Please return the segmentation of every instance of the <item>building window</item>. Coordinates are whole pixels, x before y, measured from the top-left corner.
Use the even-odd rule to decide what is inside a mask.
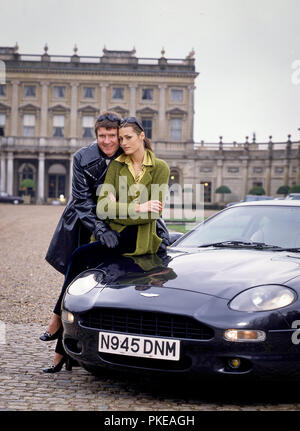
[[[201,181],[201,185],[202,183],[204,186],[204,202],[208,202],[207,203],[211,202],[211,182],[207,181]]]
[[[263,183],[261,182],[256,182],[258,181],[254,182],[253,183],[253,187],[263,187]]]
[[[284,168],[282,167],[278,167],[280,166],[274,168],[275,174],[282,174],[284,170]]]
[[[144,88],[143,90],[142,88],[142,100],[153,100],[153,89],[148,88]]]
[[[35,136],[35,115],[31,114],[25,114],[23,118],[23,136],[27,137],[31,137]]]
[[[183,90],[179,89],[171,89],[171,101],[178,102],[182,102],[183,100]]]
[[[174,141],[181,141],[182,139],[182,119],[180,118],[174,118],[170,120],[170,139]]]
[[[32,168],[29,164],[25,164],[23,168],[21,176],[21,180],[28,179],[34,179],[34,173]]]
[[[64,125],[65,119],[64,115],[54,115],[53,118],[53,136],[56,137],[64,137]]]
[[[83,90],[83,97],[86,98],[92,99],[94,98],[94,94],[95,90],[93,87],[84,87]]]
[[[200,172],[203,173],[209,173],[213,171],[213,168],[211,167],[200,167]]]
[[[144,128],[145,134],[148,139],[152,139],[152,128],[153,122],[151,118],[142,118],[142,124]]]
[[[228,170],[227,168],[228,173],[239,173],[239,168],[237,167],[228,167]]]
[[[82,121],[82,127],[83,131],[82,136],[84,138],[92,138],[94,133],[94,128],[93,130],[94,124],[94,118],[91,116],[83,116]]]
[[[36,86],[32,85],[25,85],[24,88],[24,96],[27,97],[36,97]]]
[[[116,87],[112,89],[112,98],[115,99],[124,99],[124,88],[118,87]]]
[[[0,136],[5,136],[5,131],[6,115],[4,113],[0,113]]]
[[[62,195],[65,196],[65,187],[66,179],[65,175],[58,175],[51,174],[49,177],[48,198],[58,198]]]
[[[0,84],[0,96],[6,96],[6,85],[4,84]]]
[[[65,87],[63,86],[54,86],[53,89],[53,93],[55,98],[65,98]]]
[[[263,172],[263,168],[261,167],[253,167],[253,173],[260,174],[264,173]]]

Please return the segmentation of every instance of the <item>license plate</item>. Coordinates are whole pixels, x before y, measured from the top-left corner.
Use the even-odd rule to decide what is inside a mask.
[[[105,332],[99,332],[99,343],[98,348],[100,352],[122,355],[158,359],[178,361],[180,356],[180,340],[136,336],[117,333]]]

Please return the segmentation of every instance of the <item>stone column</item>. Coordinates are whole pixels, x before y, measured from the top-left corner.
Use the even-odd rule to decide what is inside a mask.
[[[300,145],[298,148],[297,160],[298,158],[298,164],[296,174],[296,184],[299,185],[300,185]]]
[[[0,191],[6,191],[6,162],[4,153],[2,153],[1,156],[1,165],[0,170],[1,168],[0,186]]]
[[[248,192],[248,159],[244,159],[242,162],[243,170],[243,196],[240,197],[243,198]]]
[[[12,81],[12,95],[11,116],[11,136],[15,137],[18,136],[18,122],[19,124],[18,117],[19,97],[19,86],[20,82],[18,81]]]
[[[167,122],[166,115],[166,91],[167,85],[163,84],[164,85],[159,85],[160,92],[159,99],[159,103],[158,124],[158,140],[162,141],[166,141],[168,138],[166,135],[166,129],[167,131],[166,122]]]
[[[266,172],[265,181],[266,191],[266,195],[271,195],[271,175],[272,159],[268,159],[267,161]]]
[[[136,116],[136,93],[137,85],[135,84],[131,84],[129,85],[130,91],[130,99],[129,106],[130,116]]]
[[[73,170],[73,154],[70,154],[69,159],[69,197],[73,196],[72,195],[72,186]]]
[[[7,193],[12,194],[13,194],[13,174],[14,174],[13,170],[13,166],[14,156],[12,152],[9,152],[7,155]]]
[[[48,136],[48,87],[49,83],[47,82],[42,82],[41,84],[42,88],[41,101],[41,120],[40,137],[45,138]]]
[[[107,83],[100,83],[101,91],[101,99],[100,103],[101,111],[106,111],[107,109],[107,87],[110,85]]]
[[[216,189],[221,186],[223,185],[223,159],[218,159],[217,162],[217,172],[216,185]],[[222,195],[218,193],[217,195],[216,193],[216,200],[218,203],[222,201],[223,196]]]
[[[189,89],[188,106],[188,121],[187,123],[188,127],[187,140],[189,140],[193,141],[194,118],[194,89],[197,88],[193,86],[189,86],[188,89]]]
[[[285,160],[284,169],[284,185],[289,185],[289,161],[287,160]]]
[[[43,203],[45,198],[44,194],[45,174],[45,154],[41,152],[39,154],[38,162],[39,160],[38,167],[38,191],[37,202],[39,203]]]
[[[70,138],[73,139],[77,138],[77,118],[78,98],[78,83],[71,83],[71,102],[70,123]]]

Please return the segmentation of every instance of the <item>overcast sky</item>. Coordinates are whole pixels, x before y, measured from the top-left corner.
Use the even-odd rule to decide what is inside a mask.
[[[137,57],[160,57],[162,46],[165,50],[165,56],[171,58],[184,58],[194,47],[197,73],[195,96],[194,138],[196,142],[216,142],[222,134],[224,142],[242,141],[256,133],[257,141],[265,142],[271,134],[274,141],[286,141],[289,132],[294,140],[299,140],[300,115],[300,0],[102,0],[0,0],[0,46],[14,46],[17,41],[20,53],[42,54],[46,41],[49,47],[48,53],[72,55],[74,44],[78,46],[78,55],[101,55],[104,45],[111,50],[130,50],[135,46]]]

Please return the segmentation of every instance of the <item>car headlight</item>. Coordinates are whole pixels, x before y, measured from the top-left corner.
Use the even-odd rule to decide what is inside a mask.
[[[99,272],[95,273],[96,272],[90,273],[90,272],[83,275],[76,279],[69,285],[68,289],[68,293],[71,295],[80,296],[78,295],[83,295],[87,293],[96,287],[105,287],[103,286],[105,285],[101,284],[102,275],[101,273],[99,278]]]
[[[256,311],[263,311],[274,310],[289,305],[294,302],[297,296],[295,292],[291,289],[287,287],[280,285],[263,285],[257,287],[251,288],[242,292],[235,297],[229,302],[229,306],[232,310],[241,311],[251,312]]]

